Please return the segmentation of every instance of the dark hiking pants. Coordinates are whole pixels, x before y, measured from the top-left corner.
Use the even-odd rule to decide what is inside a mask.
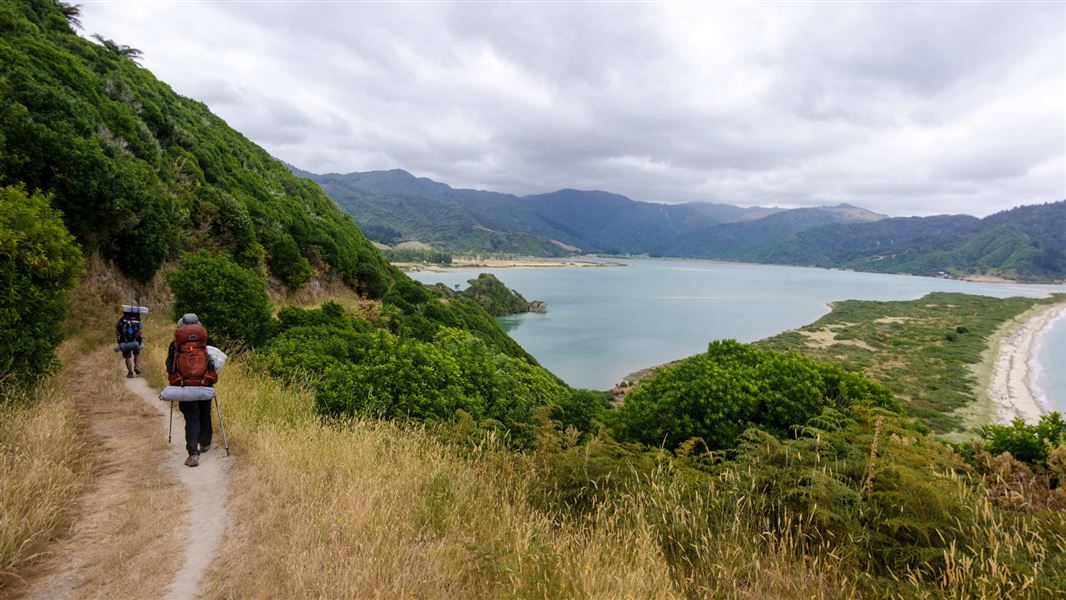
[[[189,455],[195,455],[199,454],[198,444],[206,446],[210,444],[212,439],[211,400],[190,402],[179,402],[179,407],[185,419],[185,428],[186,448]]]

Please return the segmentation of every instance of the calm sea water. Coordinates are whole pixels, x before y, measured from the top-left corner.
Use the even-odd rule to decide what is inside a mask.
[[[1035,383],[1044,393],[1048,404],[1050,408],[1066,414],[1066,313],[1063,313],[1041,337],[1038,342],[1038,348],[1034,362]]]
[[[696,261],[622,260],[624,267],[471,269],[410,273],[418,281],[466,287],[467,280],[488,271],[527,298],[546,301],[548,314],[528,314],[498,319],[505,330],[546,367],[573,386],[606,390],[637,370],[705,351],[708,341],[727,337],[749,342],[810,323],[828,312],[827,303],[847,299],[874,300],[901,300],[918,298],[932,291],[948,291],[995,296],[1041,296],[1050,291],[1066,291],[1066,286],[1044,286],[1009,284],[985,284],[920,277],[861,273],[809,268]],[[1065,372],[1057,368],[1044,370],[1059,383]],[[1050,343],[1043,346],[1047,353],[1055,353]]]

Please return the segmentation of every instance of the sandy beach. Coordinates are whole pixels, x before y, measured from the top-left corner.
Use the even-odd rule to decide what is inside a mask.
[[[996,408],[995,421],[1006,424],[1019,417],[1028,423],[1036,423],[1048,409],[1033,386],[1030,362],[1036,351],[1041,332],[1066,310],[1066,304],[1059,304],[1042,307],[1031,313],[1019,324],[1010,324],[996,351],[993,370],[986,392]]]
[[[444,265],[421,263],[411,263],[395,262],[394,265],[408,271],[446,271],[450,269],[461,268],[563,268],[588,267],[609,267],[626,266],[622,263],[612,262],[602,262],[567,259],[556,259],[532,257],[522,257],[499,259],[455,256],[450,265]]]

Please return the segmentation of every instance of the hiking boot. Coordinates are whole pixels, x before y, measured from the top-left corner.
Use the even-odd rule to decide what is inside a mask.
[[[190,455],[186,460],[184,464],[189,467],[197,467],[199,463],[199,459],[198,455]]]
[[[135,376],[134,372],[128,372],[127,376],[125,377],[130,378],[134,378]]]
[[[201,453],[205,452],[209,450],[211,446],[211,444],[200,444],[199,446],[199,450]]]
[[[137,375],[141,375],[142,373],[142,371],[140,369],[136,368],[134,370],[134,374]]]

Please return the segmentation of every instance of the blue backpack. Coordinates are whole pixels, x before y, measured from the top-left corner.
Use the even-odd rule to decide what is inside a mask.
[[[120,323],[121,325],[120,337],[119,342],[122,343],[135,342],[141,329],[141,324],[139,320],[123,317]]]

